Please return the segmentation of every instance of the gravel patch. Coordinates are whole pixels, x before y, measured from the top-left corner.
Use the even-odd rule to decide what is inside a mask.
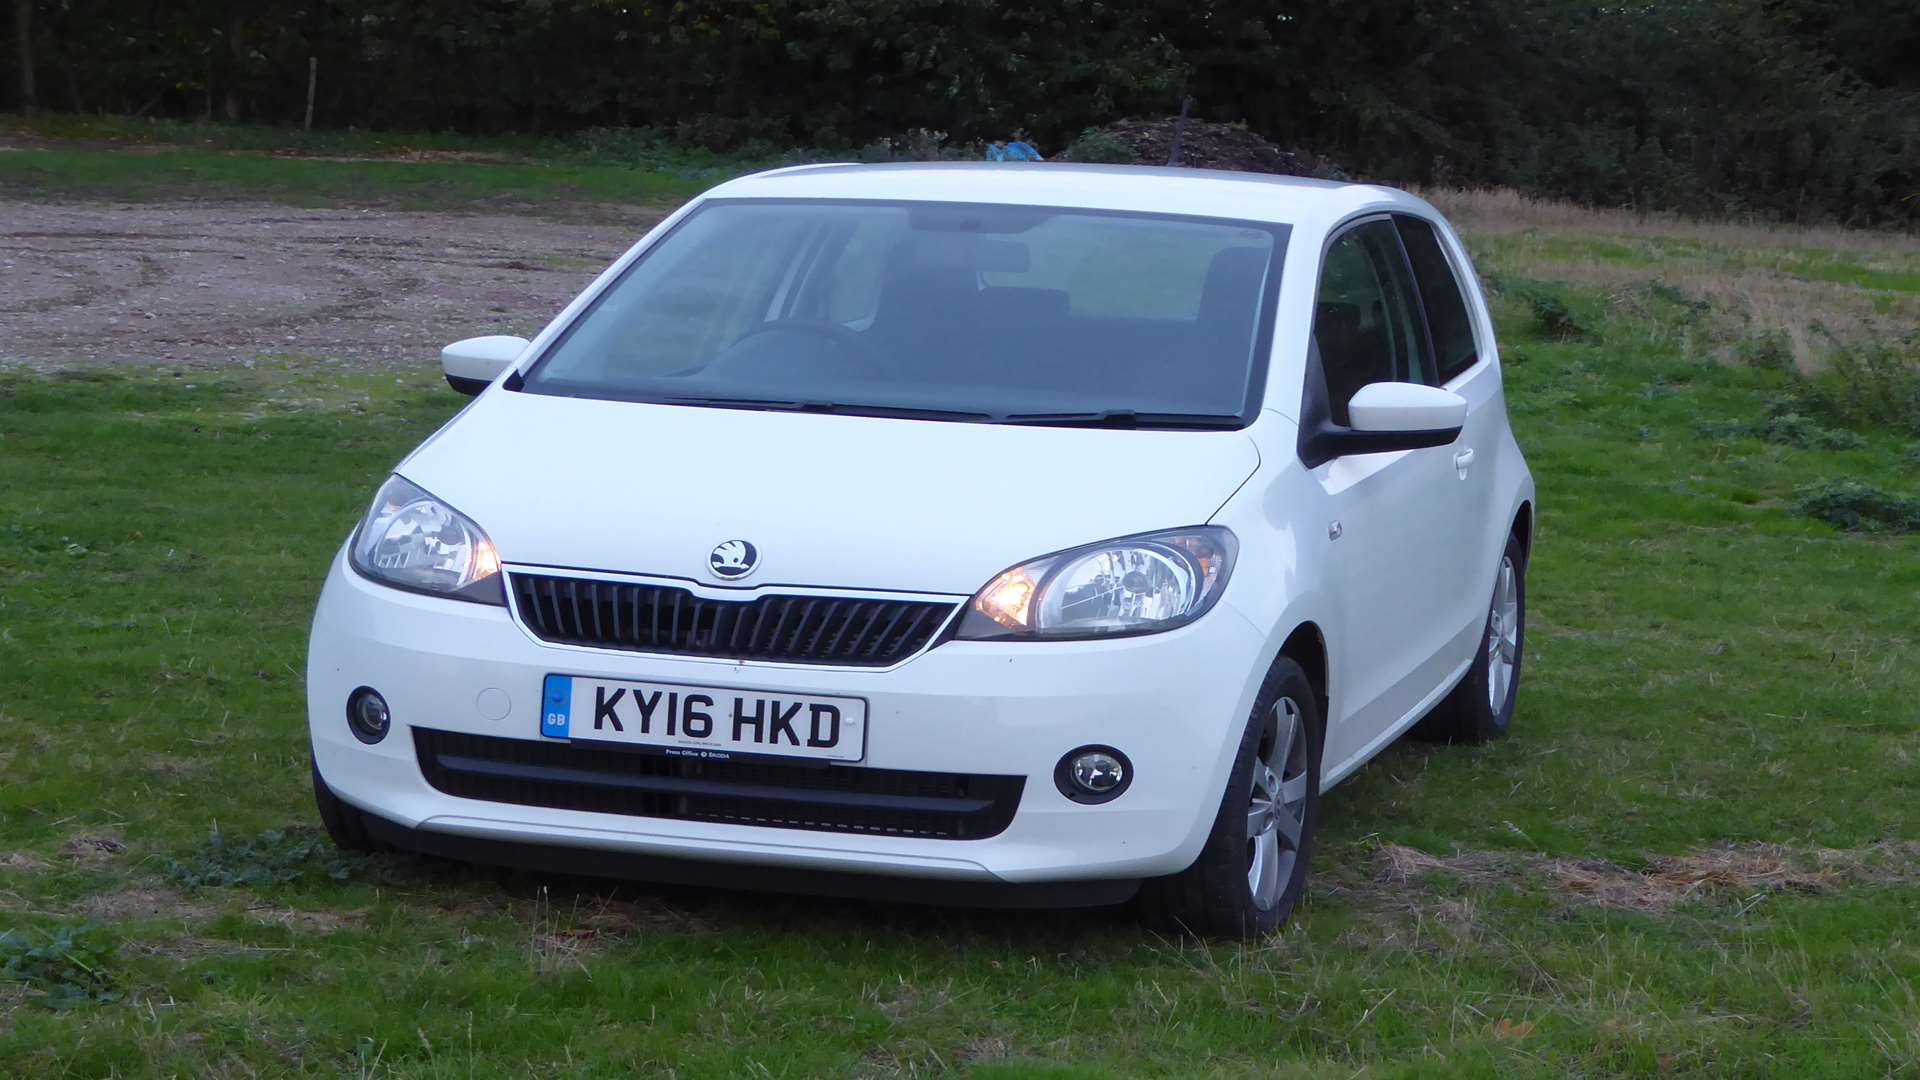
[[[589,222],[559,221],[524,214],[408,212],[368,208],[295,209],[273,204],[218,203],[112,204],[0,202],[0,321],[9,331],[0,342],[0,369],[54,370],[101,365],[219,365],[275,355],[307,355],[369,369],[417,368],[435,363],[440,346],[462,337],[500,332],[531,336],[663,213],[659,210],[608,208]]]

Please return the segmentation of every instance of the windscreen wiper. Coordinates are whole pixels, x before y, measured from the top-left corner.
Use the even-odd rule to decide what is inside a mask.
[[[819,413],[895,418],[967,421],[987,421],[995,419],[992,414],[959,410],[801,399],[771,399],[673,396],[657,399],[659,403],[724,408]]]
[[[1010,424],[1101,428],[1236,429],[1245,425],[1242,417],[1229,414],[1146,412],[1127,409],[1114,409],[1088,412],[1033,413],[1008,414],[1000,418],[1000,422]]]

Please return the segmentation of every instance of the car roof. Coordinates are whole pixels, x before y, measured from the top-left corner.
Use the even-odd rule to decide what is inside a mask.
[[[1437,212],[1417,197],[1389,187],[1266,174],[1192,168],[1054,163],[925,162],[917,163],[802,165],[753,174],[724,183],[706,193],[705,198],[805,198],[996,203],[1193,215],[1326,228],[1365,210],[1402,209],[1437,218]]]

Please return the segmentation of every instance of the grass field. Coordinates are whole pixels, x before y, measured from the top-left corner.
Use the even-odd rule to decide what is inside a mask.
[[[1531,224],[1463,212],[1483,272],[1498,285],[1510,411],[1541,488],[1526,679],[1513,738],[1481,750],[1399,744],[1329,796],[1310,898],[1283,935],[1258,945],[1202,944],[1148,934],[1121,912],[981,913],[558,880],[402,859],[340,857],[318,836],[307,791],[302,682],[306,625],[325,563],[392,462],[461,405],[432,371],[343,375],[313,358],[261,358],[255,367],[0,374],[0,1076],[620,1076],[1329,1077],[1643,1075],[1855,1077],[1920,1074],[1920,538],[1920,398],[1901,321],[1915,297],[1913,241],[1642,222],[1575,214]],[[1837,286],[1879,318],[1802,364],[1699,267],[1720,261]]]
[[[646,132],[599,132],[568,140],[356,132],[309,132],[257,127],[133,121],[51,114],[32,120],[0,119],[0,194],[4,196],[130,200],[264,198],[308,207],[343,202],[413,209],[554,207],[565,211],[596,203],[653,204],[676,203],[723,179],[746,171],[804,159],[804,155],[761,152],[729,156],[666,143]]]

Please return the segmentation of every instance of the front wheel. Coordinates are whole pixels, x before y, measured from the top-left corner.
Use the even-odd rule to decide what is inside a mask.
[[[1480,646],[1466,677],[1422,721],[1417,730],[1419,736],[1437,741],[1473,744],[1484,743],[1505,735],[1509,730],[1516,702],[1524,650],[1525,618],[1525,556],[1518,537],[1509,536],[1497,574]]]
[[[1272,932],[1285,922],[1303,894],[1319,811],[1322,724],[1313,685],[1297,662],[1283,656],[1271,669],[1246,725],[1214,824],[1197,860],[1186,871],[1147,883],[1142,899],[1152,917],[1194,934],[1248,938]]]

